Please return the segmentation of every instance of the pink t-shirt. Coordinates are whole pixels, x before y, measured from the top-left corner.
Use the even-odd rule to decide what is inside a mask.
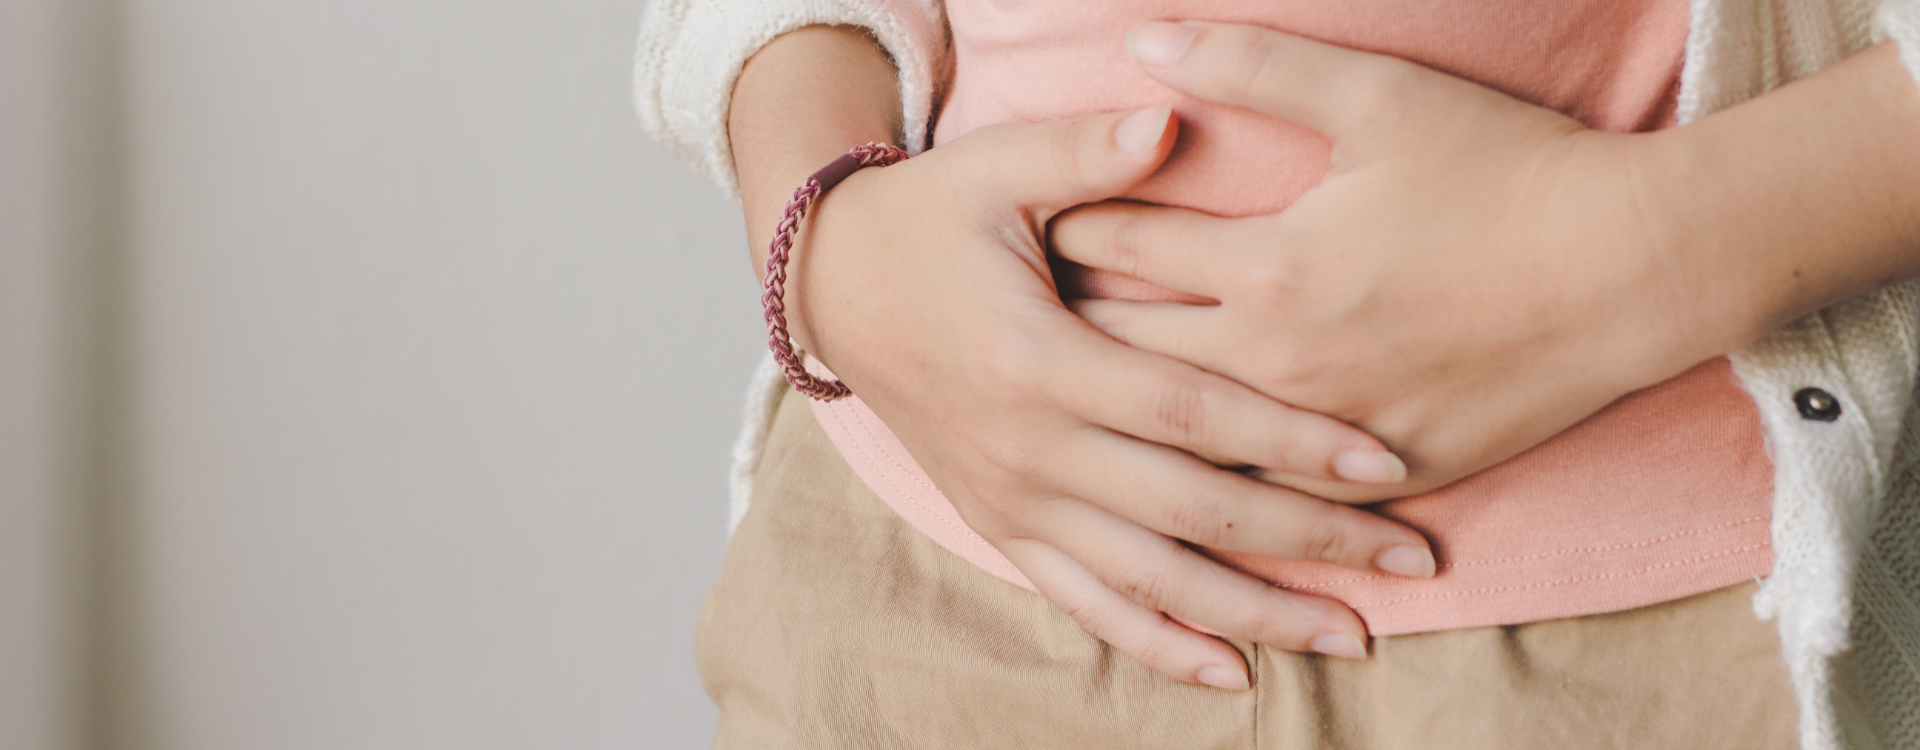
[[[1146,77],[1124,53],[1123,36],[1132,24],[1148,19],[1195,19],[1259,24],[1338,44],[1406,58],[1569,114],[1596,128],[1623,133],[1669,125],[1688,25],[1686,0],[1350,0],[1343,2],[1216,0],[948,0],[956,74],[936,128],[936,145],[991,123],[1039,121],[1171,103],[1182,118],[1181,139],[1167,165],[1129,197],[1238,217],[1281,210],[1320,180],[1329,166],[1329,144],[1315,133],[1278,120],[1181,96]],[[1284,587],[1339,599],[1355,609],[1375,635],[1509,624],[1625,610],[1712,590],[1769,573],[1771,472],[1756,411],[1722,357],[1626,398],[1525,454],[1440,490],[1372,507],[1428,534],[1440,564],[1432,580],[1413,580],[1311,563],[1220,552],[1215,557]],[[813,407],[826,432],[860,477],[910,524],[974,565],[1020,586],[1032,587],[1007,560],[970,530],[885,425],[856,398]],[[1097,278],[1064,280],[1062,286],[1118,296],[1137,295],[1145,282]]]

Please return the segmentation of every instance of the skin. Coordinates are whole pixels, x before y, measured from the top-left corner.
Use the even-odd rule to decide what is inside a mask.
[[[1278,478],[1330,498],[1375,499],[1441,486],[1535,446],[1629,392],[1669,379],[1705,359],[1735,351],[1803,314],[1920,271],[1920,96],[1890,43],[1688,127],[1637,135],[1589,130],[1570,118],[1418,65],[1251,26],[1161,23],[1135,28],[1129,48],[1148,73],[1172,88],[1313,127],[1334,142],[1334,167],[1323,183],[1280,214],[1240,219],[1120,202],[1084,207],[1054,222],[1053,247],[1066,258],[1219,300],[1217,307],[1086,299],[1074,308],[1119,340],[1227,375],[1277,398],[1364,426],[1408,460],[1409,482],[1393,487],[1335,487],[1310,478]]]
[[[1043,227],[1060,210],[1119,194],[1152,172],[1172,147],[1171,113],[1159,109],[981,130],[900,165],[858,171],[821,200],[795,243],[786,298],[790,328],[797,342],[829,365],[891,427],[971,527],[1015,564],[1048,599],[1094,635],[1167,676],[1231,689],[1247,686],[1245,662],[1231,646],[1169,619],[1170,615],[1222,634],[1283,648],[1362,658],[1365,627],[1344,604],[1279,589],[1206,558],[1180,542],[1426,577],[1434,572],[1432,554],[1417,532],[1373,514],[1221,469],[1214,462],[1265,467],[1331,481],[1336,467],[1372,469],[1374,480],[1397,480],[1403,470],[1374,437],[1336,420],[1288,407],[1227,378],[1117,342],[1065,308],[1052,284],[1044,252]],[[764,247],[794,185],[853,144],[893,138],[897,106],[890,64],[865,35],[841,29],[811,29],[783,36],[751,59],[735,88],[729,124],[754,249]]]
[[[1246,26],[1153,24],[1129,45],[1148,73],[1178,90],[1316,127],[1335,141],[1334,174],[1284,213],[1237,220],[1106,200],[1153,171],[1175,136],[1163,113],[1115,113],[1063,122],[987,127],[899,166],[859,172],[822,200],[796,248],[787,302],[795,340],[828,364],[892,427],[968,522],[1092,634],[1171,678],[1243,689],[1246,667],[1234,649],[1168,619],[1168,615],[1279,648],[1361,656],[1359,620],[1338,603],[1284,592],[1210,562],[1178,542],[1430,576],[1431,556],[1413,531],[1318,497],[1364,502],[1438,486],[1528,448],[1624,394],[1744,345],[1800,315],[1920,270],[1920,94],[1887,46],[1698,123],[1652,135],[1593,133],[1565,117],[1412,64]],[[776,39],[751,60],[735,89],[729,124],[756,263],[793,185],[853,144],[898,138],[894,70],[869,39],[855,30],[811,28]],[[1055,295],[1043,251],[1049,243],[1064,257],[1220,300],[1219,307],[1086,300],[1069,312]],[[1214,464],[1255,466],[1265,484]],[[1370,432],[1408,460],[1402,470]],[[1366,431],[1285,404],[1348,419]]]

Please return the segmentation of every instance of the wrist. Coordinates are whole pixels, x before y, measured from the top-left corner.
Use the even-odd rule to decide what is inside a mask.
[[[728,115],[728,130],[757,280],[764,266],[766,245],[794,190],[811,174],[852,147],[866,142],[900,143],[901,117],[896,71],[886,54],[864,30],[847,27],[810,26],[787,33],[768,43],[748,61],[735,85]]]
[[[1883,285],[1920,274],[1920,211],[1920,108],[1920,93],[1889,45],[1882,45],[1776,90],[1683,127],[1646,136],[1655,147],[1648,161],[1661,187],[1653,203],[1659,206],[1674,262],[1687,269],[1690,314],[1677,322],[1700,325],[1716,338],[1711,355],[1735,351],[1809,313]]]
[[[1785,322],[1776,319],[1791,291],[1776,282],[1793,274],[1782,274],[1772,267],[1782,256],[1731,227],[1749,218],[1720,182],[1730,159],[1742,158],[1729,150],[1714,128],[1694,125],[1631,135],[1630,169],[1636,210],[1642,225],[1650,289],[1641,323],[1656,331],[1663,350],[1653,353],[1658,366],[1670,376],[1704,360],[1739,350]]]
[[[1712,278],[1713,265],[1690,234],[1697,228],[1681,177],[1693,170],[1691,151],[1675,130],[1628,134],[1583,129],[1575,134],[1568,161],[1557,170],[1567,178],[1552,187],[1552,207],[1540,213],[1538,235],[1566,254],[1555,265],[1559,286],[1548,309],[1564,310],[1565,318],[1547,323],[1568,333],[1565,368],[1584,375],[1593,388],[1615,397],[1664,381],[1704,360],[1733,349],[1744,328],[1744,315],[1708,296],[1726,289]]]

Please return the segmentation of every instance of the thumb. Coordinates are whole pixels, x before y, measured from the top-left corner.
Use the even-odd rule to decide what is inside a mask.
[[[956,187],[991,197],[993,204],[1038,210],[1047,216],[1075,205],[1116,197],[1147,177],[1166,159],[1177,131],[1170,107],[1161,106],[1126,112],[1101,114],[1041,123],[986,126],[948,144]]]
[[[1204,100],[1246,108],[1308,127],[1338,143],[1385,130],[1390,131],[1409,114],[1415,92],[1441,84],[1441,75],[1404,60],[1337,46],[1252,25],[1189,22],[1146,22],[1133,27],[1128,36],[1128,51],[1149,75],[1175,89]]]

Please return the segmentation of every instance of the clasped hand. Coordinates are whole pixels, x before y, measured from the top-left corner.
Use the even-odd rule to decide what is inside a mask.
[[[1666,312],[1680,293],[1679,274],[1663,267],[1636,175],[1645,136],[1589,131],[1571,118],[1399,59],[1349,50],[1251,26],[1154,22],[1135,29],[1128,46],[1150,76],[1201,99],[1243,107],[1314,129],[1333,141],[1333,167],[1322,183],[1280,213],[1233,220],[1182,209],[1116,202],[1082,206],[1053,221],[1052,250],[1069,260],[1219,301],[1217,306],[1113,300],[1075,300],[1074,310],[1120,341],[1221,373],[1290,405],[1342,418],[1381,439],[1409,465],[1409,480],[1396,486],[1340,484],[1271,470],[1264,477],[1324,497],[1353,501],[1402,496],[1447,484],[1541,443],[1632,390],[1660,381],[1711,355],[1674,338]]]
[[[1406,495],[1451,481],[1537,444],[1632,389],[1664,379],[1700,359],[1659,341],[1661,303],[1683,287],[1664,277],[1636,195],[1634,137],[1594,133],[1565,117],[1399,60],[1341,49],[1250,26],[1151,24],[1135,33],[1133,48],[1151,74],[1181,91],[1314,127],[1334,141],[1334,168],[1323,184],[1277,215],[1231,221],[1177,209],[1109,202],[1152,174],[1168,155],[1175,129],[1165,107],[1058,122],[986,126],[898,166],[856,173],[823,199],[795,252],[787,305],[795,339],[834,370],[893,431],[970,525],[1087,631],[1167,676],[1229,688],[1248,685],[1240,653],[1169,618],[1280,648],[1364,657],[1364,625],[1339,602],[1283,591],[1198,554],[1191,544],[1415,576],[1434,573],[1426,541],[1408,527],[1340,503]],[[1059,300],[1046,255],[1048,245],[1065,258],[1220,301],[1219,306]],[[1220,467],[1253,467],[1264,482]]]

